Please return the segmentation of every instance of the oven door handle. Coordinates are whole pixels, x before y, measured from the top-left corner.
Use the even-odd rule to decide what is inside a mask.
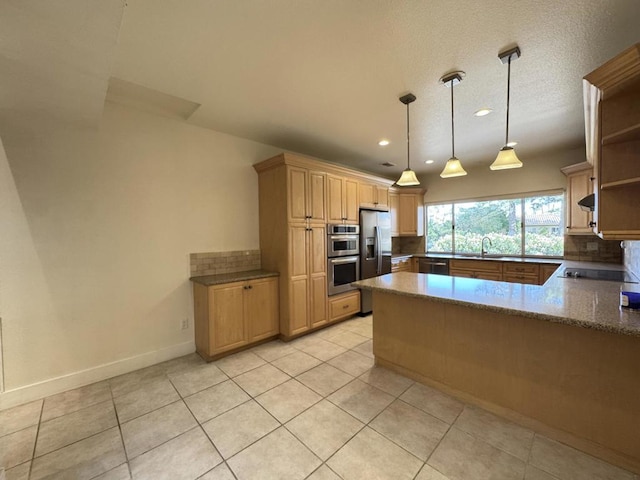
[[[350,240],[358,240],[358,236],[356,235],[329,235],[331,241]]]
[[[357,257],[342,257],[340,258],[333,258],[329,259],[332,264],[352,263],[356,262]]]

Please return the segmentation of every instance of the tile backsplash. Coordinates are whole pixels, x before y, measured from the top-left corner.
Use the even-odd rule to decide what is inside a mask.
[[[564,240],[564,260],[585,261],[615,263],[619,264],[623,262],[623,254],[620,245],[620,241],[612,240],[603,240],[594,235],[565,235]]]
[[[201,253],[194,253],[190,254],[190,267],[192,276],[199,276],[242,272],[261,268],[261,259],[260,250],[244,250],[240,251],[215,252]]]
[[[425,236],[408,236],[406,237],[392,237],[392,254],[416,254],[425,252]]]
[[[624,241],[624,261],[625,269],[633,273],[640,278],[640,241]]]

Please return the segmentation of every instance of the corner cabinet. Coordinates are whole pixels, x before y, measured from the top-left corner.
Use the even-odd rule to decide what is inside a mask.
[[[594,143],[595,208],[593,221],[595,234],[604,239],[634,240],[640,238],[640,211],[636,201],[640,196],[640,44],[636,44],[623,52],[586,76],[585,80],[599,90],[601,99],[597,105],[589,104],[591,97],[586,100],[585,110],[597,113]]]
[[[561,171],[567,176],[566,215],[566,230],[567,234],[593,234],[593,228],[592,224],[593,218],[592,212],[582,210],[578,204],[579,201],[593,192],[593,183],[595,179],[593,175],[593,166],[587,162],[582,163],[562,168]]]
[[[425,190],[417,188],[412,188],[392,187],[389,194],[389,208],[391,215],[391,232],[392,236],[421,236],[425,234],[424,223],[424,198]]]
[[[195,331],[196,351],[207,360],[212,360],[262,340],[276,337],[279,333],[278,277],[266,278],[208,286],[194,282]]]

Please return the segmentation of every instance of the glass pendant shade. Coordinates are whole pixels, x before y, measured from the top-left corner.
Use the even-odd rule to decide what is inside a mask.
[[[499,152],[495,160],[490,167],[491,170],[501,170],[506,169],[519,168],[523,166],[523,164],[518,158],[513,148],[505,146]]]
[[[467,175],[467,172],[463,168],[460,161],[455,157],[451,157],[447,162],[443,170],[439,176],[443,178],[448,178],[462,176]]]
[[[420,184],[416,176],[415,172],[408,168],[402,172],[400,179],[395,183],[399,186],[415,186]]]

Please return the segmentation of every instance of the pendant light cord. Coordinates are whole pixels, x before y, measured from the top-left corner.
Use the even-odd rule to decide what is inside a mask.
[[[510,74],[511,56],[509,56],[508,61],[508,70],[507,93],[507,98],[506,121],[506,132],[505,147],[509,142],[509,114],[510,92]]]
[[[451,83],[451,124],[452,136],[451,134],[452,140],[452,158],[455,158],[455,140],[454,117],[454,82],[452,78]]]
[[[410,138],[409,131],[410,133],[409,122],[409,103],[407,103],[407,169],[410,169]]]

